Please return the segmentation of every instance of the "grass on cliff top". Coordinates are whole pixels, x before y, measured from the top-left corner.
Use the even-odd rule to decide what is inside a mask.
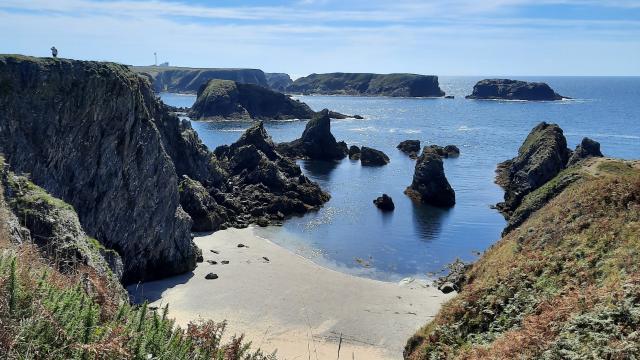
[[[640,264],[637,260],[640,256],[640,170],[629,167],[621,162],[603,160],[595,163],[601,174],[572,184],[488,250],[469,272],[470,281],[459,295],[444,305],[436,318],[413,337],[407,347],[409,359],[625,359],[640,358]]]

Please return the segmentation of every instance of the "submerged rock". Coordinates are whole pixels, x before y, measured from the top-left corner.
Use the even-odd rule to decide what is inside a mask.
[[[600,143],[589,138],[585,137],[572,153],[568,161],[567,166],[571,166],[575,164],[584,159],[591,157],[604,157],[600,150]]]
[[[408,155],[409,155],[409,157],[413,159],[417,158],[418,154],[420,151],[420,140],[406,140],[401,142],[397,145],[397,149],[398,149]]]
[[[317,160],[340,160],[346,157],[349,152],[344,142],[337,142],[330,130],[330,124],[331,120],[329,110],[325,109],[320,112],[311,120],[307,124],[301,138],[290,142],[281,143],[277,145],[277,151],[286,156],[291,158],[298,159],[303,158]]]
[[[519,206],[524,197],[553,178],[564,169],[568,161],[570,153],[562,129],[557,125],[543,122],[532,129],[518,152],[518,156],[498,165],[496,182],[505,189],[504,201],[496,206],[507,216]]]
[[[486,79],[478,82],[474,87],[471,95],[466,96],[467,99],[491,99],[514,100],[549,101],[560,100],[567,98],[558,94],[545,83],[528,82],[506,79]]]
[[[405,194],[414,199],[424,203],[440,207],[452,207],[455,203],[455,193],[445,176],[442,158],[431,148],[425,147],[422,153],[416,163],[412,184],[405,190]]]
[[[395,208],[392,198],[387,195],[388,194],[384,194],[380,197],[376,198],[373,202],[378,208],[384,211],[393,211]]]
[[[360,157],[361,165],[364,166],[382,166],[388,164],[390,160],[388,156],[381,151],[371,148],[363,146],[361,149]]]

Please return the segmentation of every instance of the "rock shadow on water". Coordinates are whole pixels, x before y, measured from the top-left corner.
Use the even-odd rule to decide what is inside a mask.
[[[340,161],[332,161],[310,160],[301,160],[300,164],[304,171],[306,175],[310,176],[313,180],[327,182],[331,180],[331,175],[335,169],[340,165]]]
[[[165,279],[150,282],[133,284],[127,287],[127,290],[129,294],[130,301],[135,304],[139,304],[147,301],[150,303],[159,300],[164,292],[176,286],[187,283],[194,275],[193,271]]]
[[[416,234],[424,241],[430,241],[438,239],[442,230],[443,224],[450,215],[450,209],[436,207],[429,205],[412,202],[412,208],[413,222],[416,229]]]

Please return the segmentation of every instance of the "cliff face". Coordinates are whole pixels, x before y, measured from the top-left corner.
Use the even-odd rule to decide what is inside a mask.
[[[434,76],[411,74],[381,74],[359,73],[330,73],[328,74],[312,74],[306,77],[300,78],[293,82],[286,90],[291,93],[337,95],[376,96],[411,97],[440,97],[446,94],[439,88],[438,77]]]
[[[289,86],[293,83],[293,81],[288,74],[284,73],[265,73],[265,74],[269,88],[275,91],[281,92],[285,92]]]
[[[196,93],[202,85],[213,79],[231,80],[241,83],[258,85],[264,87],[270,87],[263,71],[256,69],[218,69],[196,68],[168,67],[144,66],[132,67],[134,71],[144,74],[149,77],[155,91],[160,92]]]
[[[288,119],[308,119],[314,116],[315,112],[307,105],[297,100],[292,99],[286,95],[255,85],[238,83],[233,81],[216,79],[210,81],[199,90],[197,99],[190,112],[190,117],[198,119],[273,119],[277,120]]]
[[[74,206],[85,230],[107,247],[117,251],[124,260],[124,282],[155,278],[188,271],[195,266],[195,249],[190,236],[191,220],[179,205],[176,169],[170,155],[180,157],[178,140],[185,142],[177,118],[168,116],[153,94],[146,80],[118,64],[54,59],[43,59],[19,56],[0,56],[0,138],[0,149],[16,173],[29,173],[33,181],[54,195]],[[206,153],[187,151],[201,168],[206,168]]]

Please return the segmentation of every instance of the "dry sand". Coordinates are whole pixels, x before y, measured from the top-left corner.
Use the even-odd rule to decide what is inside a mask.
[[[244,333],[247,339],[252,341],[254,347],[270,352],[276,349],[279,359],[336,359],[339,337],[343,337],[340,355],[341,359],[401,359],[404,345],[409,337],[436,314],[442,303],[454,295],[444,295],[423,281],[391,283],[357,277],[322,267],[267,240],[256,236],[252,228],[220,231],[211,235],[196,237],[195,242],[202,249],[205,261],[189,274],[130,287],[130,292],[151,300],[154,307],[169,304],[170,314],[180,326],[197,319],[228,320],[230,333]],[[205,275],[210,272],[217,274],[220,278],[206,281]],[[209,264],[205,260],[216,260],[218,265]],[[228,260],[230,264],[222,265],[221,260]],[[247,246],[238,249],[239,242]]]

